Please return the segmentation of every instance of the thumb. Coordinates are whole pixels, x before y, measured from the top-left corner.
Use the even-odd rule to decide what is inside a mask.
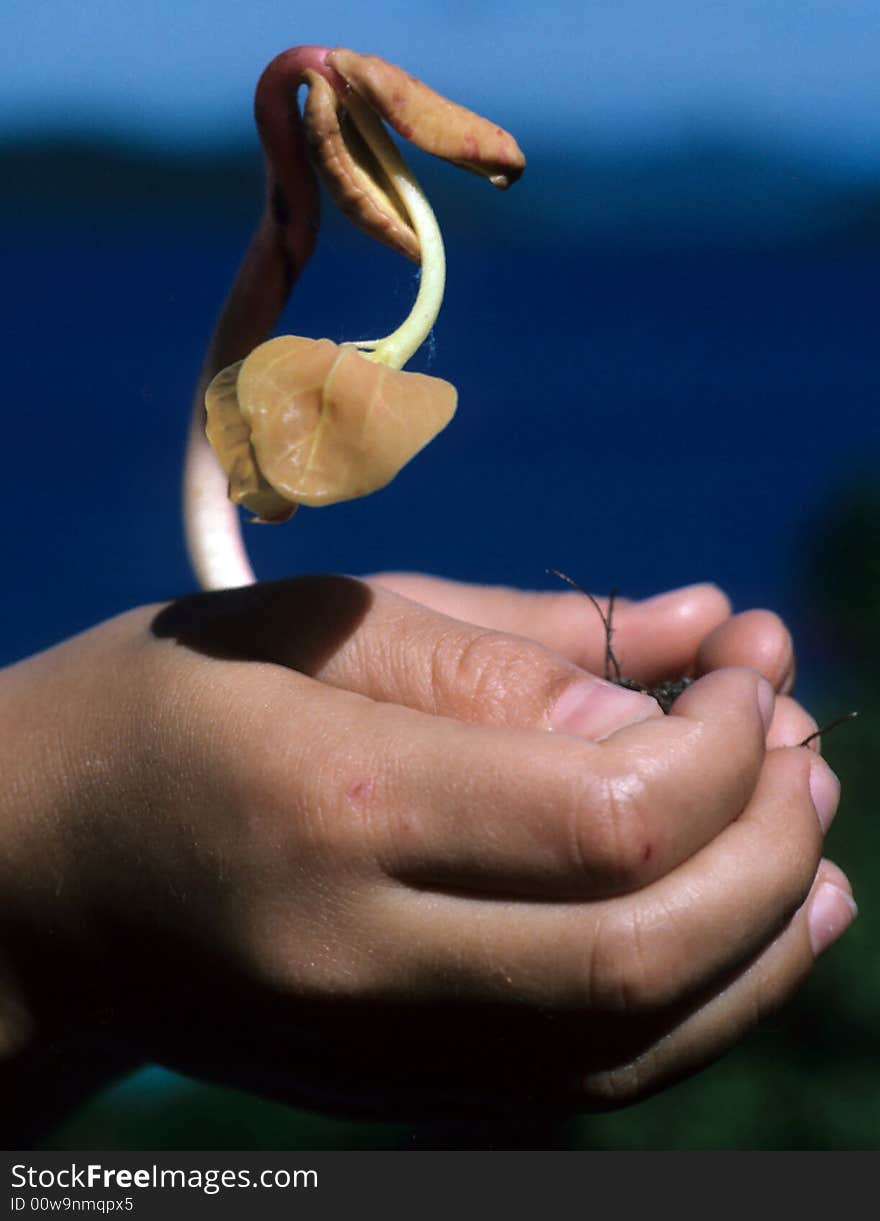
[[[584,594],[569,591],[535,592],[496,586],[473,585],[414,573],[381,573],[371,579],[377,584],[456,618],[535,639],[579,665],[599,674],[605,672],[607,598],[595,598],[599,611]],[[678,674],[694,672],[696,655],[705,637],[720,625],[730,621],[731,609],[728,599],[716,586],[704,583],[684,587],[637,602],[619,597],[615,603],[613,623],[615,653],[626,673],[648,686]],[[720,664],[755,664],[742,647],[735,661]],[[721,656],[724,645],[714,651]]]
[[[454,619],[369,582],[342,576],[313,576],[190,597],[165,607],[153,623],[153,632],[220,658],[273,663],[304,673],[327,684],[377,701],[400,704],[418,711],[482,725],[551,730],[599,739],[629,724],[662,714],[654,699],[598,678],[536,641]]]

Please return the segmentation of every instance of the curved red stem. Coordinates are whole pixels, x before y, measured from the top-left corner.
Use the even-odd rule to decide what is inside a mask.
[[[320,219],[319,186],[309,158],[308,144],[298,104],[298,90],[311,74],[321,74],[342,97],[349,87],[326,61],[329,48],[303,45],[283,52],[270,63],[261,76],[255,94],[255,117],[265,157],[266,195],[263,212],[218,319],[205,356],[193,404],[184,477],[184,519],[191,560],[202,585],[212,587],[248,584],[255,579],[242,541],[237,511],[227,498],[225,476],[205,436],[204,390],[218,371],[240,359],[269,337],[315,247]]]
[[[255,119],[264,152],[266,187],[264,210],[217,323],[202,372],[202,389],[220,369],[246,356],[251,349],[268,338],[287,301],[291,291],[314,250],[320,221],[320,194],[297,101],[298,90],[312,72],[322,75],[342,95],[348,86],[324,60],[330,49],[318,46],[303,46],[284,51],[265,68],[256,88],[254,106]]]

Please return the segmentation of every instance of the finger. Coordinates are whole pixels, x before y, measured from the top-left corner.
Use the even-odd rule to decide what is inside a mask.
[[[813,717],[796,701],[789,696],[780,695],[776,699],[772,723],[767,735],[766,744],[768,750],[800,745],[817,730],[818,726]],[[820,753],[820,740],[817,736],[809,744],[808,748]]]
[[[780,618],[772,612],[764,610],[752,610],[740,614],[716,626],[700,644],[697,655],[697,672],[702,674],[727,666],[749,666],[765,676],[777,691],[786,694],[793,688],[795,675],[795,662],[793,646],[790,634]]]
[[[753,799],[740,817],[697,855],[637,894],[590,904],[494,902],[459,896],[397,895],[395,918],[414,934],[397,948],[392,974],[396,978],[419,982],[420,992],[431,993],[432,981],[472,999],[521,1003],[628,1019],[679,1008],[718,986],[767,947],[802,904],[814,878],[821,856],[823,830],[813,799],[812,771],[829,772],[826,764],[810,752],[793,749],[769,755]]]
[[[417,886],[470,891],[499,898],[526,895],[555,900],[592,898],[635,891],[679,865],[738,817],[752,794],[764,756],[764,687],[772,705],[770,684],[749,670],[720,671],[697,682],[680,702],[686,709],[624,728],[598,744],[569,734],[468,725],[390,704],[377,703],[278,668],[266,668],[258,683],[242,681],[241,667],[227,664],[217,668],[213,707],[225,698],[236,704],[235,733],[247,726],[249,803],[259,809],[289,792],[298,809],[316,813],[321,834],[336,835],[346,852],[358,844],[359,866]],[[237,745],[216,725],[216,749],[224,760],[236,758]],[[259,798],[253,794],[255,756],[259,758]],[[290,813],[279,809],[280,826]]]
[[[667,1035],[631,1061],[597,1073],[591,1073],[572,1083],[572,1093],[604,1106],[631,1103],[710,1064],[792,996],[810,972],[818,956],[844,933],[858,913],[847,878],[832,862],[823,860],[807,899],[783,932],[722,992],[692,1012]]]
[[[765,716],[768,725],[773,694],[765,680],[748,670],[718,671],[695,684],[680,701],[682,711],[629,726],[597,744],[567,735],[467,727],[450,720],[422,719],[413,714],[392,718],[389,705],[358,741],[359,770],[372,776],[369,822],[382,831],[377,849],[385,871],[393,876],[422,886],[472,890],[501,897],[536,894],[555,899],[625,893],[648,884],[691,856],[740,814],[754,790],[764,757]],[[770,705],[761,710],[766,690]]]
[[[566,1108],[611,1107],[633,1102],[711,1062],[790,996],[805,977],[822,947],[844,932],[854,913],[847,881],[835,865],[825,861],[805,906],[809,930],[809,949],[802,938],[801,912],[778,939],[715,995],[681,1011],[625,1021],[618,1016],[608,1021],[582,1010],[567,1014],[515,1000],[500,965],[486,952],[485,992],[493,1001],[476,1006],[456,995],[456,969],[444,977],[447,959],[437,966],[433,987],[441,995],[436,1004],[412,1006],[414,992],[381,1005],[351,997],[342,1011],[337,1001],[320,1012],[322,1036],[309,1042],[307,1056],[290,1041],[290,1022],[301,1022],[302,1000],[297,997],[288,1017],[277,1001],[250,1024],[257,1037],[245,1041],[262,1059],[262,1089],[290,1101],[290,1082],[310,1084],[306,1095],[333,1103],[378,1100],[384,1113],[418,1114],[467,1104],[478,1109],[524,1101]],[[241,1015],[232,1023],[223,1004],[219,1005],[215,1045],[218,1050],[234,1036],[240,1039]],[[837,890],[818,904],[820,887],[829,883]],[[388,1029],[393,1024],[395,1038],[389,1043]],[[247,1076],[237,1083],[254,1088]]]
[[[472,723],[548,730],[552,728],[597,739],[629,723],[661,715],[654,699],[600,680],[537,642],[454,620],[377,586],[341,576],[321,576],[261,585],[182,600],[163,610],[153,627],[157,635],[172,635],[214,655],[270,661],[318,679],[323,683],[388,703]]]
[[[244,701],[253,702],[251,738],[265,759],[268,792],[285,792],[292,774],[300,778],[297,801],[370,829],[370,847],[387,873],[411,880],[506,894],[541,894],[553,898],[626,892],[649,883],[691,855],[740,813],[751,794],[760,771],[774,694],[766,681],[750,670],[721,670],[696,682],[678,701],[670,717],[661,716],[652,700],[653,717],[615,732],[598,744],[570,734],[468,725],[449,717],[426,716],[395,703],[364,702],[363,696],[278,669],[267,669],[259,684],[242,682],[239,667],[225,664],[214,671],[238,707],[236,724],[244,724]],[[249,591],[188,600],[162,612],[153,630],[224,657],[257,654],[276,661],[297,644],[297,633],[289,631],[292,583],[260,588],[266,614],[255,613]],[[327,621],[309,614],[304,626]]]
[[[535,639],[589,671],[604,675],[606,636],[602,617],[586,596],[576,592],[535,592],[467,584],[408,573],[382,573],[370,579],[370,584],[377,584],[449,616],[482,626]],[[637,602],[617,598],[612,622],[614,651],[625,673],[646,685],[691,671],[701,642],[706,635],[731,615],[727,597],[712,584],[697,584]],[[608,598],[597,598],[602,613],[607,612]]]

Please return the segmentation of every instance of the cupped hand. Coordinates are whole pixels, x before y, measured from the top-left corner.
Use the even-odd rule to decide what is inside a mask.
[[[368,582],[325,576],[202,596],[124,616],[3,674],[0,719],[19,745],[19,784],[1,800],[17,838],[2,881],[18,912],[10,945],[39,1029],[62,1019],[71,972],[93,984],[76,1020],[98,1011],[140,1056],[287,1099],[384,1114],[523,1100],[578,1107],[628,1102],[711,1060],[790,994],[853,916],[847,881],[821,854],[822,837],[837,804],[837,780],[815,752],[789,745],[767,751],[767,732],[799,742],[814,725],[792,700],[774,722],[774,686],[785,687],[793,666],[787,633],[771,615],[731,618],[725,599],[709,586],[619,608],[614,645],[631,675],[646,683],[668,672],[707,671],[664,717],[651,697],[612,686],[588,672],[604,656],[604,632],[594,610],[568,594],[536,596],[431,584],[394,593],[387,577]],[[19,733],[37,727],[43,755]]]

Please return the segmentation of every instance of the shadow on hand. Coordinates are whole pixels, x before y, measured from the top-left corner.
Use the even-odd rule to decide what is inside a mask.
[[[181,645],[216,659],[270,662],[311,675],[317,672],[359,627],[373,603],[374,595],[367,583],[342,575],[316,575],[184,597],[163,608],[150,625],[155,637],[172,639]]]

